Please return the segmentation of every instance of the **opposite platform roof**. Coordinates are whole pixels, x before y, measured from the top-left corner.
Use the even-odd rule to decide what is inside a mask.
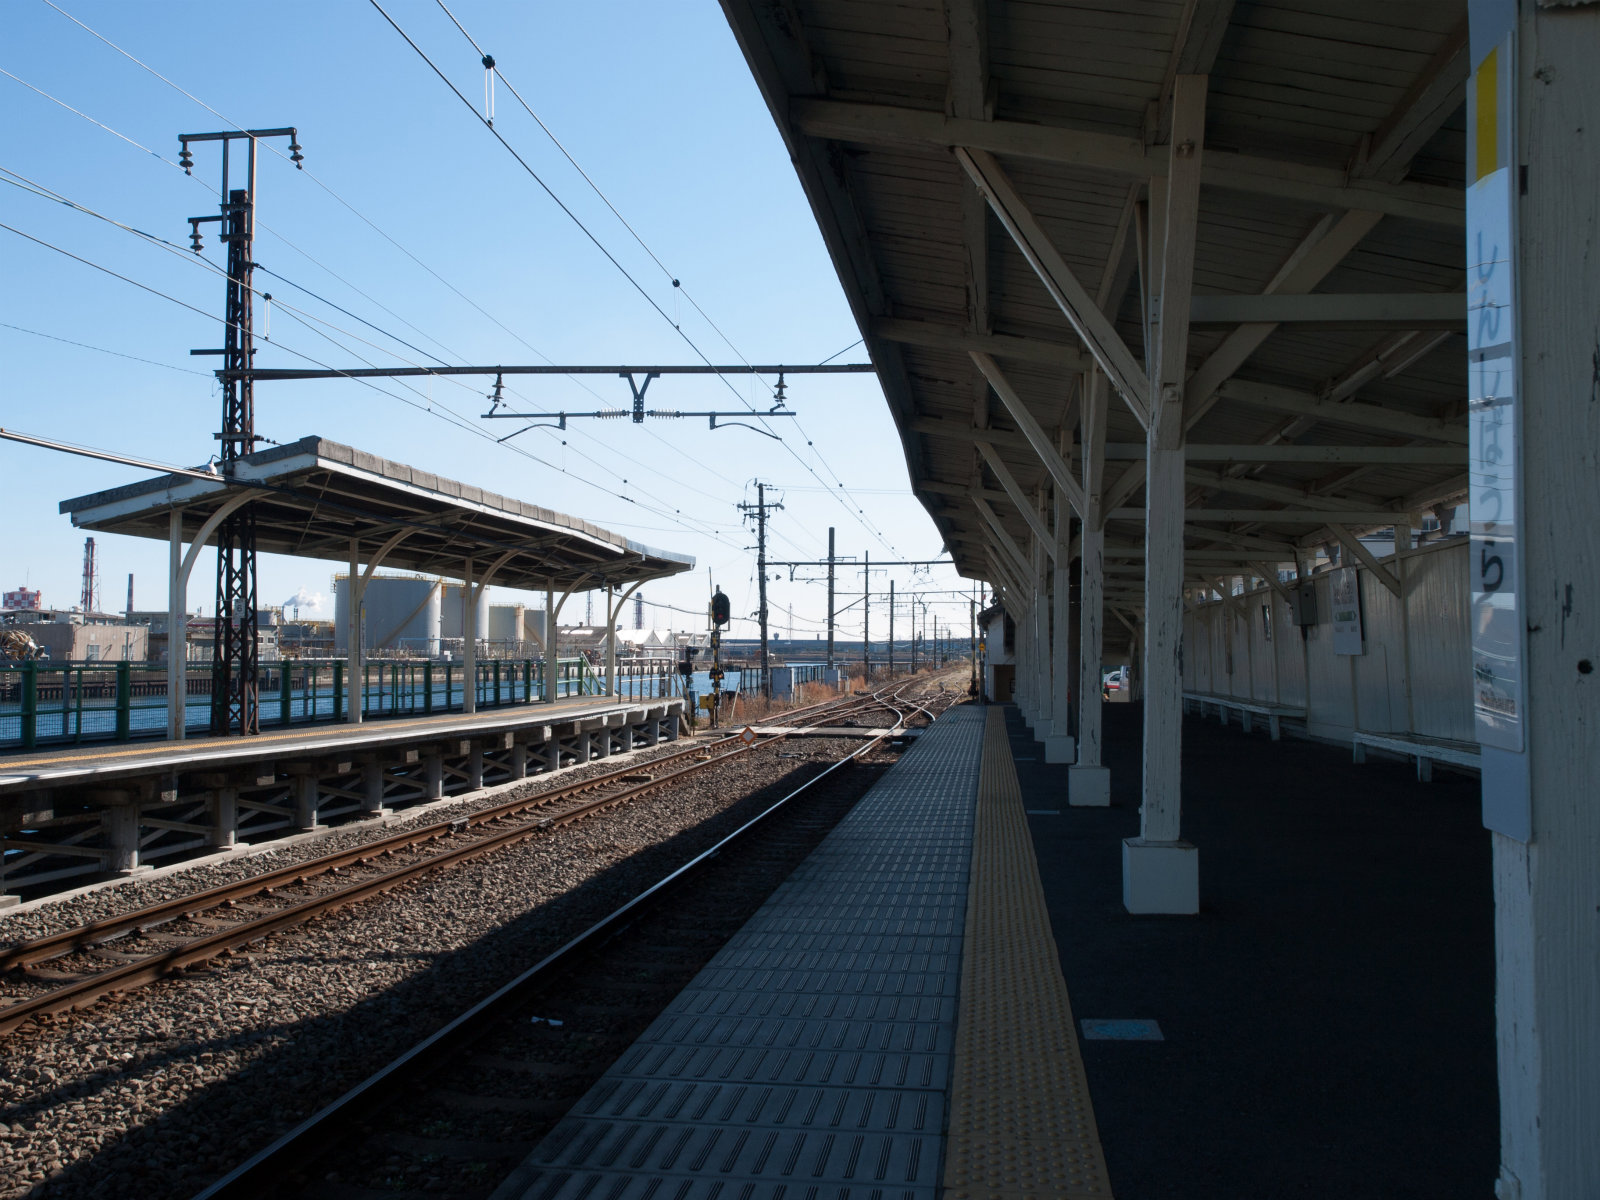
[[[363,563],[393,540],[382,565],[459,578],[469,557],[476,577],[503,558],[492,583],[511,588],[565,591],[662,578],[692,569],[695,559],[652,549],[577,518],[514,500],[312,435],[290,444],[263,449],[239,459],[230,477],[201,478],[191,474],[171,474],[60,502],[77,527],[167,540],[171,513],[180,512],[185,541],[196,537],[203,523],[230,498],[252,491],[259,550],[266,552],[349,563],[354,539]]]

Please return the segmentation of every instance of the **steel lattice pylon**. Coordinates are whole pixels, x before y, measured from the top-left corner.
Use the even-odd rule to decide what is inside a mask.
[[[220,221],[227,246],[227,293],[223,348],[202,353],[220,353],[224,364],[218,374],[223,394],[219,460],[222,477],[232,477],[237,460],[255,449],[253,394],[253,224],[256,175],[256,143],[259,138],[288,136],[292,160],[298,168],[302,157],[294,128],[180,135],[181,161],[187,173],[192,164],[190,142],[218,141],[222,148],[222,203],[220,215],[190,218],[195,252],[201,250],[200,224]],[[216,603],[212,659],[211,732],[216,735],[259,733],[258,608],[256,522],[252,504],[246,503],[225,519],[218,530]],[[247,141],[247,188],[229,189],[229,148],[236,138]]]

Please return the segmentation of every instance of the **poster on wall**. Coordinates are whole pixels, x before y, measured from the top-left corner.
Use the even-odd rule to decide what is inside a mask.
[[[1515,167],[1510,81],[1512,42],[1510,33],[1480,60],[1468,86],[1467,290],[1470,560],[1472,663],[1476,736],[1481,744],[1519,753],[1523,747],[1523,618],[1520,611],[1517,560],[1518,406],[1514,261]]]
[[[1354,567],[1344,567],[1330,573],[1330,613],[1333,636],[1333,652],[1338,655],[1362,655],[1363,643],[1358,573]]]

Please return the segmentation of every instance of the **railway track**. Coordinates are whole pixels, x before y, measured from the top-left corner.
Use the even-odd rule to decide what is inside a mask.
[[[136,989],[233,953],[254,942],[434,872],[592,816],[781,741],[785,735],[773,735],[747,744],[735,735],[635,765],[489,806],[462,818],[423,825],[321,857],[12,946],[0,952],[0,979],[15,996],[0,1001],[0,1035],[45,1015],[85,1008],[106,996]],[[828,725],[883,707],[900,714],[883,694],[847,697],[781,714],[786,724]]]
[[[840,773],[887,739],[886,734],[865,743],[597,922],[200,1193],[195,1200],[276,1196],[337,1197],[373,1194],[482,1198],[489,1192],[733,933],[850,808],[862,788],[847,785]],[[920,716],[929,720],[960,697],[951,692],[924,703],[902,696],[914,682],[876,694],[851,712],[882,706],[893,713],[895,731]]]

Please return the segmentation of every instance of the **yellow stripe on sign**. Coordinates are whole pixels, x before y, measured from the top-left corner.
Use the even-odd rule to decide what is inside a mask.
[[[1498,96],[1499,71],[1498,66],[1498,46],[1488,53],[1478,67],[1473,81],[1476,113],[1474,183],[1498,169],[1498,135],[1499,131]]]

